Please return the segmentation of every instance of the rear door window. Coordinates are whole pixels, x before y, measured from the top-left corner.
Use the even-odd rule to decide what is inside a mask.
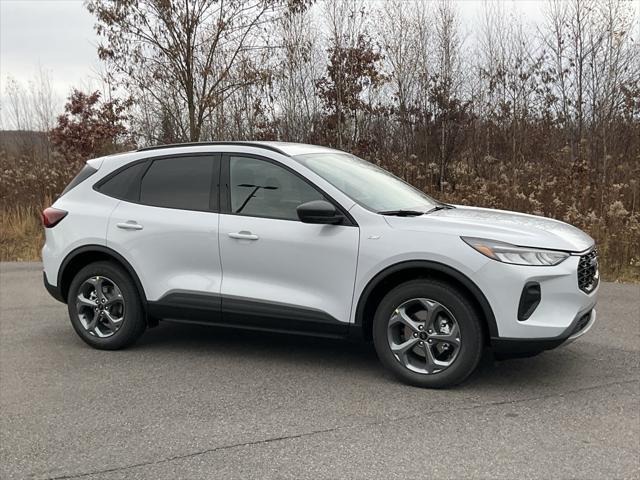
[[[218,158],[214,156],[183,156],[171,158],[165,158],[154,160],[142,178],[140,185],[140,195],[139,202],[146,205],[187,210],[208,211],[217,209],[217,187]]]

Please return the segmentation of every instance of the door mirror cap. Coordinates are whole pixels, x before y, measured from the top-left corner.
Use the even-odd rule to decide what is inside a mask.
[[[335,225],[343,223],[344,217],[332,204],[324,200],[314,200],[302,204],[297,207],[297,213],[298,217],[303,223],[322,224],[331,224]]]

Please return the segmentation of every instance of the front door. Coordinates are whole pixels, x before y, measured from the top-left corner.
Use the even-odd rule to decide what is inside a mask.
[[[261,328],[332,334],[344,334],[348,328],[354,285],[359,237],[359,228],[354,225],[320,225],[303,223],[297,219],[296,207],[304,202],[326,198],[322,193],[297,174],[277,163],[260,157],[231,154],[223,157],[223,181],[226,185],[220,220],[219,236],[223,275],[221,290],[224,322]]]

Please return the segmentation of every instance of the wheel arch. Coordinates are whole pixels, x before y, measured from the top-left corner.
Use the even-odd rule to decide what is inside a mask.
[[[483,320],[485,333],[485,340],[488,346],[490,339],[498,336],[498,331],[494,313],[487,299],[478,286],[464,274],[458,270],[445,264],[427,260],[412,260],[398,263],[387,267],[372,278],[364,288],[358,300],[356,308],[354,327],[356,335],[366,340],[372,340],[373,316],[378,305],[386,293],[396,286],[407,281],[417,278],[430,278],[442,280],[453,285],[464,293],[466,293]]]
[[[86,245],[75,249],[68,254],[63,261],[59,270],[57,282],[62,297],[66,304],[69,288],[75,275],[86,265],[99,261],[110,261],[119,265],[127,272],[133,281],[138,291],[145,314],[147,310],[147,298],[140,279],[131,265],[124,257],[115,251],[107,247],[99,245]]]

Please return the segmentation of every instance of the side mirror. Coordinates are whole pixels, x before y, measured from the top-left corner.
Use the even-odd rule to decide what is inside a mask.
[[[298,217],[303,223],[322,224],[341,224],[344,218],[342,214],[330,203],[324,200],[316,200],[301,204],[297,208],[297,213]]]

